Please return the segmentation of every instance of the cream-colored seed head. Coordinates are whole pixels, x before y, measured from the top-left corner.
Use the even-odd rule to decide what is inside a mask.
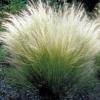
[[[1,38],[5,45],[5,48],[9,51],[12,56],[10,60],[11,62],[16,64],[17,65],[23,66],[24,65],[28,67],[32,66],[33,70],[37,72],[40,76],[51,84],[52,88],[54,88],[54,92],[59,90],[55,89],[58,85],[57,84],[64,83],[60,81],[60,77],[63,81],[62,77],[66,73],[68,74],[68,69],[73,68],[79,68],[84,67],[85,71],[81,71],[86,74],[87,72],[87,77],[92,71],[93,73],[94,59],[96,56],[100,51],[100,42],[98,38],[98,36],[100,33],[100,25],[98,21],[96,20],[93,21],[88,19],[86,14],[85,14],[84,10],[76,10],[74,6],[70,8],[69,8],[65,6],[65,8],[62,13],[61,9],[57,12],[53,9],[47,6],[45,6],[41,3],[39,3],[35,8],[32,4],[31,6],[27,6],[28,11],[23,11],[18,15],[10,15],[9,22],[4,23],[4,25],[7,31],[1,36]],[[58,83],[55,85],[55,81]],[[53,79],[56,77],[58,79]]]

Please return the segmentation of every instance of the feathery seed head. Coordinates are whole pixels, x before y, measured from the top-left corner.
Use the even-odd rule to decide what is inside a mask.
[[[100,26],[97,21],[98,20],[92,21],[90,21],[87,17],[84,11],[85,10],[76,10],[74,6],[70,7],[69,9],[66,5],[63,13],[60,9],[57,13],[56,11],[48,6],[45,6],[41,3],[39,3],[36,8],[34,5],[27,6],[27,11],[23,11],[18,15],[10,15],[10,19],[9,17],[10,22],[7,22],[3,24],[6,29],[6,32],[2,35],[1,39],[2,39],[5,45],[5,47],[9,52],[11,54],[11,58],[10,59],[11,63],[16,64],[15,66],[21,66],[19,67],[15,67],[23,71],[26,78],[33,84],[38,87],[41,83],[41,85],[47,84],[50,88],[51,87],[54,93],[63,91],[63,89],[68,90],[71,84],[75,85],[78,84],[77,81],[80,82],[85,79],[88,80],[88,76],[89,78],[93,72],[94,68],[94,59],[96,55],[100,52],[100,42],[98,38],[98,34],[100,33]],[[68,88],[63,88],[66,87]]]

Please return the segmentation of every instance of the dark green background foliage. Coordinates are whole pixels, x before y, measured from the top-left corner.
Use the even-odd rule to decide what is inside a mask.
[[[8,12],[6,11],[14,13],[18,11],[22,8],[25,7],[26,1],[28,0],[1,0],[0,5],[0,9],[1,11],[5,11]]]

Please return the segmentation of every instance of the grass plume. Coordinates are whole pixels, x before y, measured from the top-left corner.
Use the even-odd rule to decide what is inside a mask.
[[[63,11],[63,12],[59,9],[57,13],[54,8],[53,10],[52,8],[41,3],[38,3],[38,5],[28,5],[27,7],[27,11],[23,11],[18,15],[11,15],[10,13],[9,22],[6,22],[2,25],[4,26],[6,30],[1,37],[1,41],[2,40],[4,44],[4,48],[10,53],[9,59],[10,63],[14,66],[16,66],[16,70],[18,70],[22,76],[21,78],[26,78],[26,80],[39,89],[43,87],[48,87],[49,90],[54,94],[58,94],[69,93],[69,91],[73,91],[75,89],[85,85],[91,83],[91,78],[93,78],[93,75],[95,71],[95,62],[94,64],[95,58],[100,51],[100,42],[98,38],[98,35],[100,31],[100,26],[97,20],[91,21],[88,19],[86,14],[83,9],[79,10],[81,8],[77,9],[76,10],[74,6],[70,7],[69,9],[67,5],[66,5]]]

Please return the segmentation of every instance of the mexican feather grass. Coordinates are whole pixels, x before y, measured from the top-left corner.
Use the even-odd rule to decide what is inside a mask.
[[[84,9],[80,8],[75,9],[75,6],[69,7],[66,4],[63,10],[63,12],[60,8],[57,13],[56,10],[52,8],[41,3],[39,3],[35,6],[34,4],[27,5],[27,11],[23,10],[19,15],[12,15],[11,13],[9,19],[8,17],[9,22],[4,22],[3,25],[5,27],[6,31],[2,34],[1,39],[2,40],[4,44],[4,48],[8,51],[10,55],[8,60],[12,66],[15,66],[15,71],[17,71],[16,76],[20,74],[23,77],[17,77],[17,79],[21,78],[22,81],[22,78],[23,78],[34,86],[40,90],[47,87],[53,94],[59,94],[68,93],[73,90],[78,88],[83,87],[87,84],[91,85],[91,81],[95,72],[95,58],[100,51],[100,42],[98,38],[98,36],[100,32],[100,26],[97,19],[93,21],[88,19]]]

